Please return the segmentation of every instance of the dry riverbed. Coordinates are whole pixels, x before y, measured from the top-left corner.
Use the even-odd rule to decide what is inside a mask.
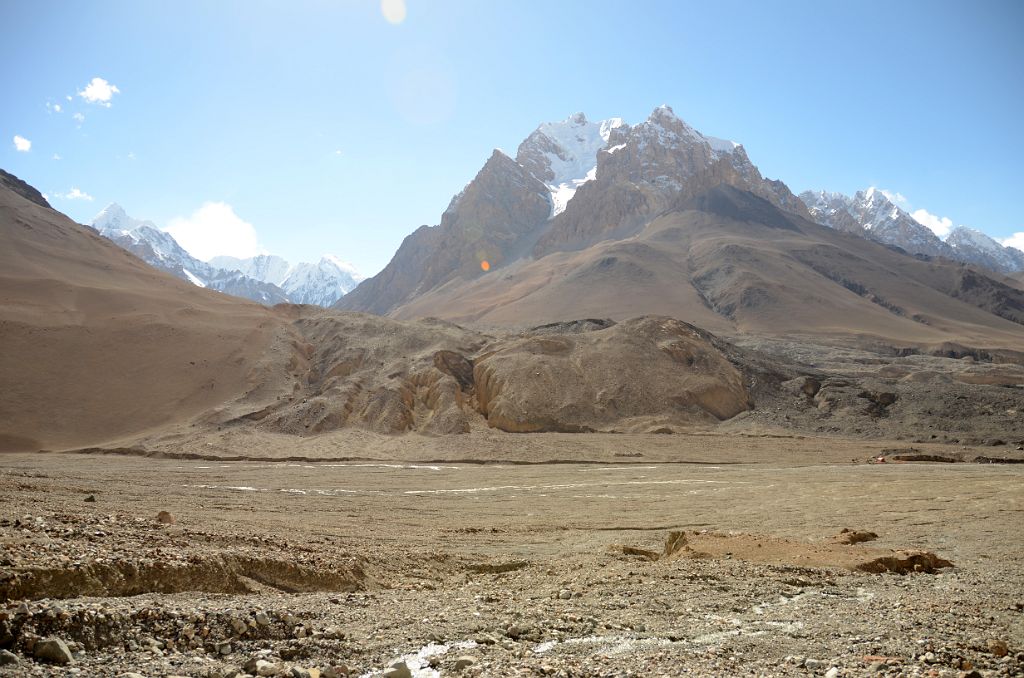
[[[959,463],[867,463],[886,449],[884,443],[729,436],[506,436],[449,438],[397,438],[354,461],[353,443],[308,447],[289,456],[273,446],[229,447],[190,458],[147,458],[130,453],[6,455],[0,469],[0,617],[1,675],[163,676],[320,675],[554,675],[558,676],[745,675],[1020,675],[1024,669],[1024,465]],[[973,458],[974,450],[927,445],[917,452]],[[575,457],[591,463],[542,463]]]

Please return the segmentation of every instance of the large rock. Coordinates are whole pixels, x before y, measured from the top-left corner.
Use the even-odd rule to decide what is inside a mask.
[[[36,642],[34,649],[34,656],[38,659],[48,662],[61,665],[72,664],[74,661],[72,654],[66,643],[62,640],[58,638],[47,638]]]
[[[478,407],[491,426],[512,432],[613,430],[650,431],[670,426],[684,426],[725,420],[753,406],[741,375],[709,334],[681,321],[663,317],[647,317],[623,322],[607,329],[582,334],[526,336],[476,360],[474,374]]]

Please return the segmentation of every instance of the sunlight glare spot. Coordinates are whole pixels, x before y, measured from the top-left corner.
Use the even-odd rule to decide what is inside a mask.
[[[389,23],[397,25],[403,22],[407,15],[405,0],[381,0],[381,11],[384,17]]]
[[[490,270],[490,265],[488,261],[487,260],[483,260],[480,265],[482,270],[486,272]]]

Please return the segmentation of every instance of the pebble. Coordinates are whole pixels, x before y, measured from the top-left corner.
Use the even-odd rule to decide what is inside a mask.
[[[558,598],[562,600],[567,600],[571,599],[573,595],[571,591],[567,589],[563,589],[558,593]]]
[[[48,638],[36,642],[34,649],[34,656],[39,659],[61,665],[69,664],[74,662],[71,652],[66,643],[62,640],[58,638]]]
[[[826,666],[826,662],[820,660],[808,658],[804,661],[803,666],[809,670],[818,670],[823,668]]]
[[[119,675],[117,678],[145,678],[143,675],[135,672],[126,672]]]
[[[839,669],[836,667],[832,667],[824,674],[826,678],[838,678],[839,674]]]
[[[1009,650],[1008,646],[1006,642],[998,639],[989,639],[986,644],[986,646],[989,652],[997,657],[1004,657],[1008,654]]]
[[[20,662],[19,658],[13,653],[6,650],[0,650],[0,666],[17,666]]]

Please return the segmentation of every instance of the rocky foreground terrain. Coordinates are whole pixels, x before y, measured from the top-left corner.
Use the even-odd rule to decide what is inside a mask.
[[[519,435],[484,432],[442,438],[343,433],[304,440],[245,429],[191,440],[192,457],[167,451],[5,456],[0,481],[0,675],[69,676],[434,676],[441,675],[666,676],[678,675],[853,676],[1010,676],[1024,673],[1024,546],[1020,538],[1024,465],[971,462],[980,456],[1013,462],[1024,456],[1011,446],[904,445],[796,436],[547,434]],[[914,458],[943,458],[945,463],[910,462]]]

